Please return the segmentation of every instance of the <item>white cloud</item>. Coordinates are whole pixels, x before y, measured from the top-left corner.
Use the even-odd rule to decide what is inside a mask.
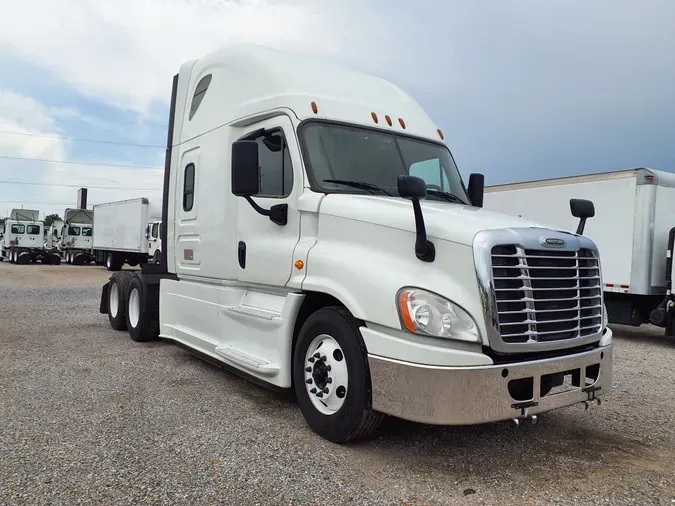
[[[0,89],[0,152],[3,156],[32,158],[63,159],[68,149],[68,144],[66,140],[53,137],[63,135],[56,127],[55,120],[49,113],[47,108],[33,99],[17,93]]]
[[[66,1],[41,0],[29,2],[11,2],[4,6],[0,24],[0,42],[23,57],[52,71],[83,94],[121,107],[147,113],[149,105],[155,101],[168,101],[172,77],[183,60],[201,56],[223,45],[234,42],[251,42],[296,50],[335,54],[343,52],[350,39],[357,41],[360,30],[355,28],[365,21],[358,18],[345,22],[349,5],[343,2],[338,6],[323,0],[291,0],[287,1],[263,0],[130,0],[104,1],[70,0]],[[338,34],[342,29],[349,30],[344,36]]]
[[[39,209],[43,215],[54,213],[62,215],[65,207],[75,206],[78,187],[90,187],[88,194],[89,207],[96,203],[143,196],[155,199],[161,198],[162,172],[162,158],[158,156],[156,162],[157,169],[124,167],[113,167],[109,165],[129,165],[129,162],[110,160],[86,160],[91,163],[73,163],[71,155],[71,141],[63,138],[65,133],[57,126],[59,117],[74,115],[79,116],[77,111],[49,108],[34,99],[15,92],[0,90],[0,155],[8,158],[0,158],[0,180],[20,182],[25,184],[0,183],[0,215],[5,215],[11,208],[20,207]],[[38,160],[64,161],[69,163],[52,163]],[[106,166],[95,166],[97,162]]]

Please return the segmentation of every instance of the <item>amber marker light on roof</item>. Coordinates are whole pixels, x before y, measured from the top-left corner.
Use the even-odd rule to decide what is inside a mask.
[[[371,112],[371,116],[373,120],[376,124],[379,122],[377,115],[375,112]]]
[[[393,126],[391,125],[393,124],[391,119],[389,115],[385,115],[385,118],[389,126]]]
[[[404,129],[406,128],[406,125],[403,119],[401,118],[398,119],[398,120],[401,127]]]
[[[316,103],[317,102],[311,102],[311,107],[313,112],[316,114],[318,113],[318,107]]]
[[[437,132],[440,138],[443,140],[444,138],[443,132],[439,129],[437,129]]]

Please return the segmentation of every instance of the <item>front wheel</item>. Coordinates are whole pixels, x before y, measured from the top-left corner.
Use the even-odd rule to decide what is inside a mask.
[[[371,408],[372,397],[370,375],[365,345],[360,334],[358,321],[343,307],[327,307],[317,311],[308,318],[300,331],[294,352],[293,369],[293,381],[298,404],[307,422],[313,431],[328,440],[341,443],[368,436],[378,428],[384,416]]]

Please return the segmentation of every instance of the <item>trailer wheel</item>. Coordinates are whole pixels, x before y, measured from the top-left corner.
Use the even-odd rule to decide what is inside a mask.
[[[371,381],[365,345],[360,333],[358,321],[343,307],[327,307],[317,311],[309,317],[302,327],[294,350],[293,367],[293,381],[298,404],[310,428],[319,435],[333,442],[343,443],[368,436],[378,428],[385,415],[371,409]]]
[[[126,309],[127,305],[126,298],[131,273],[125,272],[116,272],[110,277],[108,294],[109,298],[108,310],[108,314],[111,327],[116,330],[126,330]]]
[[[159,324],[157,312],[150,310],[147,306],[147,295],[143,288],[143,284],[138,276],[133,276],[129,282],[127,294],[127,300],[126,323],[131,339],[137,342],[145,342],[153,340],[157,338],[159,334]]]

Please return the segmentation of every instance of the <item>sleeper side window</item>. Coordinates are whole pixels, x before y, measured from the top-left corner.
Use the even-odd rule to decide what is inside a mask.
[[[277,129],[257,138],[260,170],[260,191],[259,196],[276,197],[285,197],[291,194],[293,183],[293,170],[288,146],[281,129]]]
[[[183,211],[188,212],[192,210],[194,203],[195,172],[195,166],[192,162],[186,166],[184,174],[183,202]]]

